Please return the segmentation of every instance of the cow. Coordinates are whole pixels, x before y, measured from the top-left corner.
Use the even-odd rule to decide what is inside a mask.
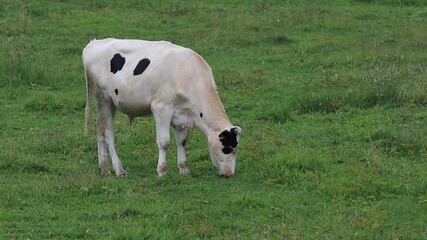
[[[170,144],[170,125],[175,129],[175,137],[177,148],[177,164],[180,174],[186,175],[190,174],[187,164],[185,149],[189,129],[196,127],[202,131],[208,142],[211,160],[222,176],[229,177],[235,175],[235,162],[241,134],[241,128],[231,124],[218,95],[211,68],[203,58],[191,49],[179,46],[166,41],[150,41],[130,39],[125,40],[109,38],[101,40],[92,40],[83,50],[82,57],[86,81],[85,134],[89,131],[91,99],[95,99],[98,116],[96,122],[96,136],[98,148],[98,160],[101,173],[108,173],[108,151],[111,157],[113,169],[118,177],[127,175],[115,149],[113,128],[115,114],[117,110],[127,115],[132,123],[132,118],[153,114],[156,125],[156,139],[158,147],[158,155],[157,172],[158,176],[163,176],[167,171],[166,152]]]

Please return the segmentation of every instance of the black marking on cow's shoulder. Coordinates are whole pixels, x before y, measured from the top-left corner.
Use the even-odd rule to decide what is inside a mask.
[[[225,130],[219,134],[219,138],[223,145],[222,151],[224,154],[228,154],[234,151],[238,144],[237,137],[237,131],[235,131],[235,128],[233,128],[229,130],[231,131]]]
[[[135,68],[133,72],[133,75],[139,75],[143,73],[149,65],[150,64],[150,60],[148,58],[144,58],[140,60]]]
[[[203,113],[200,113],[200,117],[203,118]]]
[[[115,94],[118,95],[118,89],[115,89]]]
[[[126,60],[123,56],[118,53],[116,53],[110,61],[110,65],[111,69],[110,71],[114,74],[121,70],[122,70],[123,67],[126,61]]]

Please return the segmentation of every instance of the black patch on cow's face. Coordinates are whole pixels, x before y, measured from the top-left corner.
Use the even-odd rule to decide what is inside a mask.
[[[118,89],[115,89],[115,94],[118,95]]]
[[[134,70],[133,75],[139,75],[143,73],[149,65],[150,64],[150,60],[148,58],[144,58],[140,60]]]
[[[110,65],[111,69],[110,71],[114,74],[121,70],[122,70],[123,67],[126,61],[126,60],[123,56],[118,53],[116,53],[110,61]]]
[[[200,117],[203,118],[203,113],[200,113]]]
[[[237,133],[236,128],[233,128],[229,130],[231,131],[225,130],[219,134],[220,141],[221,141],[224,147],[223,149],[222,147],[222,151],[224,154],[228,154],[234,151],[238,144],[237,137]]]
[[[225,154],[230,154],[233,150],[234,149],[228,146],[223,148],[222,147],[222,152]]]

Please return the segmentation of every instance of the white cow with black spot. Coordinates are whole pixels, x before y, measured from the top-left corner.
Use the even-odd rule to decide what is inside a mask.
[[[94,97],[99,115],[96,122],[99,167],[103,173],[108,172],[107,154],[110,153],[114,170],[117,176],[126,175],[115,149],[113,124],[115,113],[117,109],[127,115],[131,120],[135,117],[153,113],[156,123],[156,135],[159,153],[157,172],[159,176],[165,175],[167,169],[166,152],[170,143],[169,127],[174,126],[178,151],[177,162],[181,174],[190,174],[186,164],[185,147],[188,129],[195,127],[200,128],[208,140],[210,154],[213,164],[218,168],[221,175],[228,177],[234,175],[236,157],[241,131],[240,127],[231,125],[219,98],[211,69],[204,59],[192,50],[163,41],[123,40],[114,39],[92,40],[84,49],[82,57],[86,76],[86,88],[85,133],[88,132],[90,113],[90,98]]]

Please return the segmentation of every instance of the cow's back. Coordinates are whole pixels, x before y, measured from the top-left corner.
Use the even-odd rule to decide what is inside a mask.
[[[165,103],[173,100],[174,96],[193,95],[195,91],[202,95],[206,87],[216,89],[210,68],[204,60],[192,50],[163,41],[125,40],[105,39],[91,41],[83,51],[83,61],[87,76],[96,86],[98,94],[109,97],[118,109],[131,116],[144,115],[150,111],[150,104],[154,98],[165,98]]]
[[[160,58],[170,51],[177,50],[183,50],[184,48],[165,41],[155,41],[133,40],[121,40],[110,38],[106,39],[100,40],[93,40],[83,49],[83,62],[86,68],[94,68],[98,67],[107,72],[113,72],[113,75],[119,71],[111,71],[111,64],[115,54],[120,54],[125,62],[122,70],[125,71],[132,67],[134,62],[141,57],[149,58]]]

